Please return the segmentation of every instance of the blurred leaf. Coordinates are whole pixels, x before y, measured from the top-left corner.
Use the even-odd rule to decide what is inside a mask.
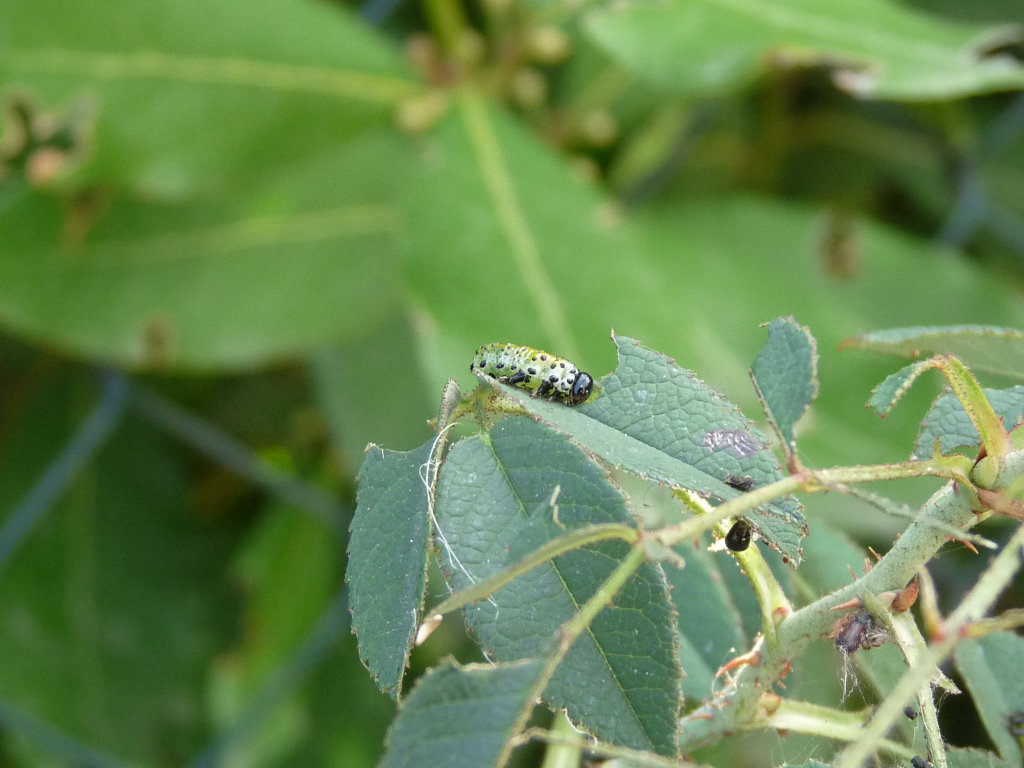
[[[713,691],[714,674],[735,652],[743,650],[746,642],[740,627],[740,619],[729,593],[722,583],[719,567],[731,567],[731,563],[725,564],[702,549],[685,545],[678,548],[687,563],[683,569],[668,562],[662,564],[671,589],[671,597],[677,611],[680,639],[680,661],[686,675],[682,683],[684,696],[692,703],[710,699]]]
[[[333,444],[343,455],[347,465],[353,469],[362,462],[366,445],[371,442],[399,447],[414,445],[427,435],[426,417],[434,407],[419,368],[414,363],[418,353],[408,316],[396,314],[366,333],[356,335],[314,354],[309,364],[318,404],[330,430]]]
[[[960,18],[971,20],[991,21],[1009,19],[1024,23],[1024,8],[1014,0],[991,0],[983,4],[976,5],[972,4],[968,5],[961,3],[956,0],[915,0],[908,4],[912,7],[918,7],[934,13],[942,13],[955,18]]]
[[[222,580],[224,560],[229,557],[239,535],[233,524],[196,518],[188,497],[188,477],[181,455],[157,433],[129,416],[24,544],[5,565],[0,587],[0,656],[12,663],[0,664],[0,685],[6,701],[95,749],[131,762],[184,764],[206,736],[203,697],[211,657],[225,649],[236,608],[232,589]],[[8,510],[24,479],[35,478],[62,443],[93,388],[81,388],[78,377],[64,376],[29,392],[15,423],[18,430],[5,434],[0,462],[4,468],[0,507]]]
[[[800,325],[792,317],[773,320],[769,326],[769,339],[752,366],[751,374],[769,420],[775,425],[787,446],[795,447],[793,425],[807,410],[817,394],[817,352],[816,343],[808,328]]]
[[[598,381],[596,397],[575,409],[533,397],[514,387],[500,385],[504,392],[549,424],[571,436],[574,441],[613,466],[669,486],[687,488],[716,499],[730,499],[739,494],[723,482],[731,475],[750,475],[759,486],[781,478],[783,473],[766,437],[735,406],[669,358],[626,337],[614,337],[620,360],[616,372]],[[771,546],[795,563],[800,562],[800,540],[807,533],[799,502],[794,498],[785,498],[750,511],[747,517]]]
[[[1009,768],[1012,764],[1005,761],[989,751],[981,749],[957,748],[951,748],[946,751],[947,765],[951,768]]]
[[[843,340],[842,349],[863,348],[903,357],[913,358],[932,354],[953,354],[975,371],[1002,374],[1019,378],[1024,377],[1024,332],[1010,328],[1003,328],[988,326],[948,326],[944,327],[919,327],[897,328],[869,333]]]
[[[806,586],[808,594],[826,594],[849,584],[852,580],[851,572],[863,571],[866,554],[864,548],[855,544],[848,537],[825,524],[815,524],[804,542],[805,560],[797,573],[799,581]]]
[[[438,487],[437,513],[442,557],[456,591],[500,572],[564,531],[599,523],[633,523],[620,493],[590,459],[560,434],[524,417],[501,420],[485,437],[470,437],[453,445],[443,466]],[[645,563],[577,641],[557,669],[544,695],[553,707],[566,709],[570,719],[605,740],[674,756],[680,678],[675,623],[664,577],[657,565]],[[595,592],[630,549],[624,541],[609,541],[575,550],[531,570],[486,600],[466,608],[467,621],[488,654],[503,660],[545,656],[551,651],[559,630]]]
[[[423,165],[405,191],[405,217],[411,237],[405,241],[406,275],[411,292],[433,322],[445,357],[466,375],[473,350],[485,343],[505,341],[539,347],[580,362],[579,348],[600,351],[600,342],[626,306],[636,315],[636,296],[667,296],[647,267],[645,254],[630,231],[622,226],[612,202],[528,132],[508,112],[484,102],[481,94],[465,89],[453,95],[453,107],[422,144]],[[576,342],[577,333],[586,333],[585,345]],[[586,276],[586,290],[579,290],[582,275]],[[450,366],[440,381],[453,374]],[[646,309],[662,311],[651,302]]]
[[[796,65],[833,67],[835,85],[861,97],[913,100],[933,100],[1024,87],[1024,69],[1010,57],[987,55],[988,49],[1017,35],[1012,29],[959,24],[905,8],[886,0],[833,0],[825,4],[814,0],[786,0],[772,3],[755,0],[675,0],[663,3],[622,3],[590,12],[585,27],[592,39],[623,64],[656,85],[698,96],[739,88],[753,80],[768,63],[780,68]]]
[[[353,630],[359,638],[360,656],[382,690],[397,698],[421,615],[426,586],[426,569],[431,527],[427,486],[421,472],[431,457],[433,440],[413,452],[386,451],[376,446],[369,447],[359,479],[358,505],[352,523],[346,579],[349,585]]]
[[[1010,733],[1009,715],[1024,710],[1024,677],[1018,674],[1010,674],[1009,670],[1020,670],[1024,664],[1024,639],[1008,630],[988,635],[978,640],[967,640],[957,646],[955,656],[957,667],[966,682],[990,738],[1008,765],[1022,766],[1022,749],[1019,740]]]
[[[937,442],[940,453],[948,453],[956,449],[964,448],[971,450],[980,446],[980,438],[977,430],[960,401],[953,393],[946,393],[936,399],[922,423],[920,432],[914,446],[913,459],[927,459],[934,455]],[[1011,429],[1024,418],[1024,386],[1016,386],[1006,390],[984,389],[985,394],[998,415],[1002,417],[1007,429]]]
[[[267,186],[255,185],[231,197],[155,206],[131,200],[115,200],[108,212],[100,213],[82,243],[60,243],[64,212],[56,200],[38,193],[27,195],[5,213],[0,231],[0,248],[5,254],[5,278],[0,284],[0,321],[16,331],[84,355],[132,366],[201,368],[248,365],[322,346],[378,324],[397,305],[397,267],[389,257],[389,240],[396,228],[395,211],[383,201],[379,174],[400,164],[402,146],[392,139],[372,137],[343,145],[307,167],[290,167],[284,176],[266,178]]]
[[[397,100],[418,90],[394,49],[343,5],[297,0],[281,3],[270,0],[177,0],[173,2],[99,2],[68,5],[57,0],[7,0],[0,9],[0,82],[38,95],[48,110],[76,99],[95,115],[94,155],[82,179],[133,188],[151,198],[196,193],[240,191],[266,173],[309,162],[366,129],[386,125]],[[127,23],[145,12],[146,24]]]
[[[388,726],[396,714],[395,701],[381,694],[359,660],[355,638],[349,635],[332,645],[332,653],[309,678],[305,686],[308,704],[305,726],[308,735],[290,757],[290,765],[329,766],[333,768],[363,768],[377,763],[382,752]]]
[[[389,732],[387,752],[381,764],[383,768],[416,768],[427,765],[443,765],[455,768],[480,768],[505,764],[507,743],[516,725],[521,723],[532,708],[531,693],[543,669],[543,662],[528,660],[512,664],[459,666],[450,661],[441,663],[418,681]]]
[[[399,223],[391,202],[409,163],[390,118],[399,100],[418,91],[394,49],[344,7],[301,0],[286,2],[227,0],[141,3],[146,25],[126,25],[133,6],[106,2],[65,7],[58,2],[12,0],[0,9],[0,79],[37,113],[41,127],[56,113],[76,116],[85,165],[69,178],[49,185],[62,196],[17,192],[14,177],[6,180],[0,243],[9,263],[0,290],[0,321],[15,331],[81,355],[131,366],[200,368],[248,366],[321,347],[377,325],[399,305],[398,274],[388,248]]]
[[[268,510],[259,527],[252,532],[239,559],[237,569],[240,579],[250,593],[243,644],[216,666],[211,683],[214,714],[220,728],[228,729],[244,715],[273,676],[284,668],[327,605],[338,581],[341,543],[322,523],[311,516],[283,506],[275,506]],[[232,751],[231,760],[256,762],[287,753],[309,736],[303,704],[296,697],[283,694],[255,731],[255,738]],[[297,689],[299,679],[289,680]]]

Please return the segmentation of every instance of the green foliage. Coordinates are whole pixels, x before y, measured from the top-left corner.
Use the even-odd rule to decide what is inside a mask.
[[[1010,58],[986,56],[985,46],[1007,32],[944,22],[885,0],[858,3],[788,0],[770,5],[738,1],[674,2],[658,4],[632,3],[595,12],[588,17],[588,30],[607,51],[646,79],[667,88],[679,88],[691,93],[712,93],[745,85],[764,65],[761,60],[767,50],[783,64],[824,65],[834,69],[832,76],[837,86],[862,96],[898,99],[935,99],[1024,85],[1024,70]]]
[[[769,325],[769,340],[756,359],[751,369],[752,377],[767,416],[782,439],[788,453],[794,445],[794,425],[807,410],[817,395],[817,351],[808,329],[800,327],[791,318],[787,320],[777,319]]]
[[[970,630],[986,634],[979,619],[1021,568],[1015,549],[1024,535],[1023,526],[929,643],[907,616],[902,588],[947,540],[940,531],[969,528],[993,491],[1021,474],[1006,441],[993,436],[984,443],[1002,476],[993,483],[958,460],[813,470],[800,467],[792,420],[810,405],[817,362],[814,339],[790,318],[774,322],[756,365],[766,405],[791,417],[773,417],[792,452],[789,479],[777,467],[765,486],[711,506],[693,492],[714,498],[714,488],[687,488],[677,477],[653,476],[638,464],[613,458],[629,454],[630,441],[615,449],[614,433],[671,448],[682,465],[699,466],[715,453],[726,469],[757,472],[763,454],[731,406],[670,361],[630,339],[616,338],[621,361],[615,372],[599,380],[596,400],[578,409],[536,398],[521,389],[482,378],[480,389],[448,413],[452,417],[475,415],[481,431],[445,449],[419,450],[422,478],[439,477],[435,492],[424,499],[399,491],[400,502],[383,502],[385,508],[419,504],[419,517],[430,521],[452,597],[434,610],[440,615],[463,608],[469,630],[501,674],[514,674],[503,662],[531,659],[540,664],[520,686],[536,686],[550,706],[604,743],[608,754],[628,755],[640,763],[714,744],[734,731],[778,728],[852,742],[834,764],[852,767],[877,750],[907,760],[911,748],[884,737],[905,704],[916,695],[929,751],[944,765],[946,761],[933,701],[933,686],[953,687],[936,668]],[[714,670],[747,641],[730,597],[712,575],[718,567],[707,554],[682,543],[787,491],[848,490],[846,485],[915,475],[943,475],[952,481],[932,497],[893,548],[863,577],[844,587],[838,550],[849,546],[836,538],[815,552],[834,567],[806,570],[812,592],[834,590],[797,610],[757,548],[717,556],[734,557],[749,578],[761,608],[762,626],[751,651]],[[871,723],[835,708],[778,696],[774,691],[805,652],[812,637],[841,635],[844,659],[895,641],[907,661],[896,685],[879,677],[879,707]],[[396,721],[388,759],[394,763],[417,751],[415,734],[448,733],[459,718],[448,706],[426,714],[417,697],[454,702],[464,696],[473,673],[443,668],[418,687]],[[603,476],[610,467],[673,487],[680,500],[676,523],[645,528],[629,514],[626,497]],[[521,698],[513,697],[481,732],[503,734],[505,750],[519,741]],[[439,745],[437,759],[464,765],[478,758],[477,742],[460,731]],[[943,369],[967,411],[984,411],[965,369],[945,363]],[[388,653],[386,633],[364,636],[361,613],[376,615],[377,603],[352,609],[366,654]],[[375,554],[409,538],[403,527],[386,526],[360,547]],[[378,573],[376,585],[384,597],[406,593],[401,569]],[[986,723],[1006,721],[1018,695],[1011,690],[985,711]],[[746,440],[712,441],[709,416],[740,429]],[[676,728],[683,669],[676,666],[676,657],[696,669],[683,687],[692,699]],[[993,627],[1020,625],[1021,617],[1011,612],[989,622]],[[970,674],[981,688],[992,673],[976,661]],[[507,756],[492,741],[487,764],[503,765]],[[935,626],[940,620],[931,597],[925,605],[925,620]],[[436,425],[443,436],[453,425],[444,418]],[[391,640],[394,651],[408,647]]]
[[[933,455],[937,441],[941,452],[949,452],[957,448],[975,450],[980,446],[980,438],[977,430],[960,401],[950,392],[936,399],[922,423],[913,454],[914,458],[926,458]],[[1009,430],[1024,421],[1024,388],[1016,386],[1005,390],[985,389],[984,394]]]
[[[468,768],[499,763],[507,754],[507,743],[515,725],[520,725],[529,707],[529,697],[541,672],[541,664],[535,660],[514,664],[460,668],[448,662],[426,674],[411,694],[404,708],[404,716],[395,725],[389,736],[389,750],[381,766],[392,767],[430,765],[442,760],[448,765]]]
[[[739,495],[725,483],[730,475],[749,476],[760,486],[783,477],[778,461],[769,448],[769,439],[732,404],[672,360],[627,337],[615,337],[620,362],[614,373],[600,380],[597,400],[568,412],[517,393],[511,395],[524,408],[563,430],[570,430],[579,444],[608,463],[638,476],[676,488],[694,490],[723,500]],[[798,501],[783,498],[753,509],[748,517],[772,547],[794,562],[800,562],[800,539],[807,533]]]
[[[560,434],[527,418],[503,420],[481,438],[469,437],[453,446],[443,466],[437,493],[436,515],[444,565],[455,590],[466,588],[518,562],[551,539],[582,527],[632,521],[621,495],[591,460]],[[566,709],[570,717],[612,742],[674,755],[679,693],[678,641],[664,575],[653,565],[644,565],[572,649],[549,682],[545,695],[554,707]],[[543,656],[562,625],[568,622],[630,551],[623,541],[608,541],[572,551],[532,570],[492,597],[467,608],[467,624],[488,655],[501,661]]]
[[[1013,717],[1024,708],[1024,683],[1019,676],[1005,673],[1018,663],[1024,650],[1024,639],[1010,632],[1000,632],[975,640],[969,640],[961,645],[956,651],[956,663],[976,702],[985,727],[1002,758],[1010,765],[1021,765],[1024,754],[1019,735],[1013,733]]]
[[[425,588],[430,518],[423,514],[431,490],[425,483],[422,467],[428,466],[433,442],[409,453],[386,452],[372,445],[360,475],[359,504],[352,522],[347,577],[351,590],[351,605],[354,617],[353,629],[365,640],[361,647],[362,656],[382,689],[396,695],[414,638]],[[401,588],[380,589],[382,584],[394,585],[396,576],[400,579]]]
[[[940,351],[953,354],[977,371],[1013,376],[1017,376],[1024,365],[1021,355],[1023,334],[1017,329],[980,326],[960,326],[956,327],[921,327],[893,329],[866,334],[844,341],[844,348],[864,348],[904,357],[914,357]]]
[[[365,765],[416,760],[448,693],[463,686],[439,735],[473,766],[497,761],[527,739],[554,761],[593,757],[675,766],[676,741],[710,765],[803,763],[877,722],[836,708],[842,680],[856,676],[863,699],[883,716],[907,667],[895,645],[858,654],[849,665],[817,638],[837,616],[823,602],[899,589],[925,561],[949,616],[990,563],[958,551],[928,559],[953,534],[977,546],[1008,541],[1020,485],[1017,387],[932,361],[955,391],[936,400],[939,372],[918,379],[882,425],[859,405],[893,367],[881,356],[833,353],[839,343],[911,358],[953,353],[975,373],[1020,378],[1024,149],[1019,3],[954,4],[946,0],[681,0],[596,3],[301,0],[8,0],[0,4],[0,657],[0,765]],[[554,350],[601,379],[590,402],[573,409],[498,385],[481,387],[467,369],[473,349],[498,338]],[[949,750],[948,765],[1019,764],[998,724],[1012,697],[984,698],[966,644],[953,649],[979,714],[953,741],[990,750]],[[905,744],[924,745],[922,719],[870,738],[883,762],[909,763]],[[584,740],[559,714],[551,728],[523,729],[538,699],[598,735]],[[726,554],[719,539],[741,517],[756,531],[749,551]],[[761,668],[715,673],[760,637]],[[449,618],[419,647],[438,605],[464,609],[471,632]],[[880,467],[917,485],[859,488]],[[974,504],[995,505],[980,534],[962,532]],[[470,465],[487,460],[495,502],[482,498]],[[897,549],[851,587],[869,545],[881,551]],[[785,675],[786,703],[772,714],[767,686]],[[779,458],[764,430],[758,401],[785,446]],[[936,476],[957,479],[961,493],[933,496]],[[756,326],[777,315],[801,319],[773,321],[760,356]],[[423,422],[444,386],[434,433]],[[1000,606],[1021,605],[1019,586]]]

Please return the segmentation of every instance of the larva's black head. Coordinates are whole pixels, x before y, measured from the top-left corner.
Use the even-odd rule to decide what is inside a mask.
[[[592,393],[594,381],[590,374],[581,371],[579,372],[573,385],[569,397],[570,404],[577,405],[585,401]]]

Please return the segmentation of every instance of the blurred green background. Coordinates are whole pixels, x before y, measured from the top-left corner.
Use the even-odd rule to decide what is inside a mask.
[[[655,6],[533,2],[258,0],[7,0],[0,5],[0,521],[0,766],[367,765],[376,761],[394,706],[361,668],[349,629],[343,581],[346,535],[364,448],[370,441],[403,451],[424,443],[446,378],[473,386],[467,364],[479,344],[503,340],[548,348],[601,377],[615,366],[611,328],[672,356],[758,418],[747,370],[766,335],[758,324],[786,314],[811,327],[822,355],[820,397],[800,436],[811,466],[905,459],[936,382],[925,382],[883,423],[862,407],[871,389],[899,362],[835,349],[843,337],[890,326],[971,323],[1024,327],[1024,107],[1018,1],[775,0],[733,4],[678,0]],[[809,521],[830,521],[865,543],[888,542],[902,523],[832,498],[813,500]],[[443,654],[474,655],[447,624],[414,658],[415,671]],[[975,566],[951,562],[946,579],[954,585]],[[907,484],[906,501],[921,501],[933,484]]]

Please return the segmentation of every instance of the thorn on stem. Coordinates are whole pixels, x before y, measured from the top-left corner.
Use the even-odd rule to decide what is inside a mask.
[[[761,659],[761,655],[759,649],[755,649],[736,657],[725,664],[717,671],[715,677],[719,677],[724,674],[744,666],[759,666]]]

